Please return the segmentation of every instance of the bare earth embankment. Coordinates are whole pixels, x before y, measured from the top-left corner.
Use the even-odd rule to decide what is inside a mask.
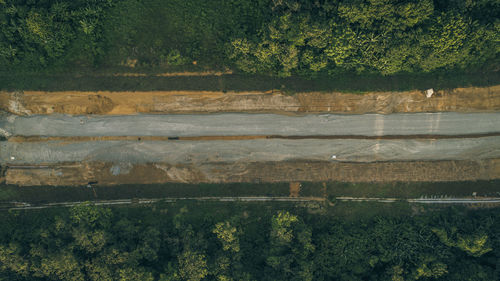
[[[104,185],[127,184],[146,184],[172,182],[193,183],[219,183],[252,182],[256,183],[300,181],[307,182],[327,181],[358,182],[454,181],[490,180],[500,178],[500,159],[472,161],[465,160],[457,161],[430,161],[355,163],[351,163],[319,161],[298,161],[238,163],[211,163],[176,165],[161,163],[139,164],[99,162],[62,163],[53,165],[39,165],[19,167],[13,166],[7,169],[5,175],[7,183],[29,186],[36,185],[84,185],[90,182]]]
[[[451,90],[436,91],[430,99],[421,91],[391,92],[374,92],[362,94],[309,92],[286,95],[279,91],[257,92],[226,92],[196,91],[111,92],[107,91],[93,92],[51,92],[35,91],[13,92],[0,92],[0,110],[20,115],[57,113],[81,115],[83,114],[120,115],[143,113],[160,113],[165,114],[192,113],[237,112],[264,113],[343,113],[350,114],[379,113],[386,114],[400,112],[488,112],[500,110],[500,85],[483,88],[459,88]]]

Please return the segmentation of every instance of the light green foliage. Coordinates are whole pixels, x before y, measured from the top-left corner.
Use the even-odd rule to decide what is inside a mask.
[[[455,247],[462,250],[468,254],[474,257],[479,257],[493,250],[489,245],[489,240],[487,235],[482,233],[470,234],[462,234],[458,233],[456,228],[451,228],[451,232],[450,236],[445,229],[435,228],[431,230],[437,235],[441,242],[450,247]]]
[[[85,263],[85,271],[87,272],[87,276],[89,280],[95,281],[106,280],[112,280],[113,278],[113,274],[109,267],[109,264],[102,263],[102,261],[98,260],[94,261]]]
[[[77,246],[81,249],[90,253],[94,253],[102,250],[106,242],[106,235],[104,231],[100,230],[92,231],[88,231],[81,229],[75,229],[73,232],[73,237]]]
[[[423,22],[431,16],[433,12],[433,2],[429,0],[419,1],[407,1],[379,0],[371,0],[367,1],[343,1],[339,4],[338,9],[339,16],[343,19],[366,30],[379,30],[383,33],[387,33],[394,30],[405,30]]]
[[[422,69],[429,71],[441,67],[452,65],[457,65],[466,62],[469,56],[467,48],[467,42],[474,39],[473,33],[479,31],[472,23],[457,15],[448,14],[444,14],[437,17],[434,24],[430,29],[428,34],[421,37],[423,47],[429,49],[429,54],[422,63]]]
[[[217,237],[222,244],[224,252],[225,251],[239,252],[240,250],[239,240],[237,235],[237,231],[236,227],[231,226],[231,224],[227,221],[225,222],[221,222],[216,224],[215,227],[212,232],[217,235]]]
[[[316,247],[312,244],[312,232],[303,223],[299,221],[298,217],[285,211],[280,211],[272,218],[271,227],[271,245],[267,262],[274,270],[277,276],[285,276],[289,280],[313,280],[313,262],[310,258]]]
[[[198,281],[203,279],[208,273],[207,264],[205,255],[188,250],[182,253],[178,258],[179,268],[179,274],[182,280],[193,281]]]
[[[430,255],[426,256],[423,256],[416,269],[413,275],[412,279],[416,280],[421,279],[437,279],[447,274],[448,272],[447,265],[441,262],[437,261],[435,256]]]
[[[182,56],[178,50],[173,50],[169,52],[166,58],[166,61],[167,65],[177,66],[182,65],[188,63],[189,60],[186,58],[182,57]]]
[[[389,280],[394,281],[405,281],[405,279],[403,276],[404,271],[402,267],[400,266],[393,266],[393,267],[389,269],[389,272],[391,279]]]
[[[100,208],[95,206],[90,203],[84,203],[73,207],[70,211],[72,220],[76,225],[91,228],[103,227],[107,227],[110,225],[110,221],[112,214],[110,209]]]
[[[457,245],[458,248],[466,252],[470,255],[476,257],[481,256],[493,250],[488,245],[489,243],[487,235],[462,236],[459,235]]]
[[[232,41],[232,51],[231,58],[235,58],[237,64],[242,70],[253,73],[258,72],[268,72],[275,73],[281,77],[285,77],[289,76],[300,67],[305,67],[314,71],[319,71],[323,69],[327,66],[326,56],[320,53],[321,48],[325,48],[328,43],[330,36],[322,27],[310,21],[308,16],[299,16],[289,11],[269,23],[268,29],[263,32],[267,35],[259,44],[252,43],[245,39],[236,39]]]
[[[447,267],[445,264],[441,263],[434,263],[430,265],[426,264],[422,264],[417,270],[417,274],[415,278],[415,279],[426,278],[438,278],[446,274],[447,272]]]
[[[358,72],[372,71],[387,74],[406,72],[432,71],[439,69],[466,68],[468,65],[484,63],[487,57],[495,57],[499,51],[492,51],[495,40],[494,32],[491,25],[480,25],[468,16],[466,10],[447,9],[443,12],[437,9],[432,0],[415,1],[367,0],[339,1],[337,5],[317,4],[308,4],[301,1],[283,0],[275,3],[275,16],[267,25],[263,26],[260,37],[233,39],[232,57],[243,71],[253,72],[271,71],[279,76],[289,76],[293,73],[314,73],[329,69],[354,70]],[[240,42],[247,42],[251,48],[240,48]]]
[[[77,281],[84,280],[84,275],[81,270],[78,261],[74,255],[70,251],[66,250],[66,251],[59,252],[42,256],[39,266],[34,266],[34,276],[43,277],[47,277],[50,279],[69,280],[73,280]]]
[[[273,216],[272,223],[271,233],[271,237],[276,243],[281,244],[289,244],[294,237],[293,235],[292,224],[296,223],[298,220],[297,216],[292,215],[286,211],[281,211],[275,216]]]
[[[0,270],[9,270],[15,272],[20,275],[26,277],[29,273],[29,266],[28,262],[24,260],[22,256],[20,256],[20,248],[18,244],[10,243],[8,246],[0,245]]]
[[[120,269],[119,272],[119,281],[151,281],[155,280],[151,272],[148,272],[143,269],[135,267],[136,268],[128,268]]]

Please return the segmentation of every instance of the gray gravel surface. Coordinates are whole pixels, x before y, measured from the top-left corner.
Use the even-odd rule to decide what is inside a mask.
[[[0,132],[5,131],[10,135],[33,136],[168,136],[172,137],[195,136],[273,135],[363,135],[370,136],[393,135],[438,134],[446,135],[469,134],[478,134],[496,132],[500,132],[500,113],[426,113],[381,115],[377,114],[353,115],[337,115],[331,114],[296,116],[288,116],[269,114],[229,114],[191,115],[145,115],[123,116],[78,116],[56,115],[22,117],[6,116],[0,118]]]
[[[485,137],[470,139],[410,140],[321,140],[316,139],[296,140],[268,139],[255,140],[221,141],[112,141],[70,142],[58,141],[18,143],[12,142],[0,142],[0,164],[30,164],[87,161],[102,161],[120,163],[145,163],[158,162],[175,164],[180,163],[234,162],[305,160],[348,161],[354,162],[432,160],[469,160],[495,158],[500,158],[500,137]]]

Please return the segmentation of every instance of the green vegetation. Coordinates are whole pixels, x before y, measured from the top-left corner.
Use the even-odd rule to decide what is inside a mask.
[[[310,79],[295,76],[284,78],[256,75],[230,74],[232,75],[197,77],[158,77],[154,76],[138,77],[115,77],[108,74],[100,75],[97,71],[88,70],[84,72],[60,74],[6,73],[0,76],[0,90],[9,90],[75,91],[97,91],[101,90],[118,91],[174,91],[178,90],[197,91],[207,90],[214,91],[266,91],[276,89],[292,94],[296,92],[319,91],[335,91],[346,92],[393,91],[422,90],[432,88],[437,89],[449,89],[474,86],[483,87],[500,84],[500,75],[496,73],[477,73],[461,74],[457,73],[437,74],[402,74],[387,76],[372,74],[357,75],[353,74],[340,74],[333,76],[323,76]]]
[[[168,198],[223,197],[275,196],[286,197],[290,195],[290,188],[289,183],[244,183],[210,184],[165,183],[157,184],[139,185],[135,184],[111,186],[95,186],[91,188],[76,186],[30,186],[0,185],[0,204],[10,202],[23,202],[34,204],[65,202],[77,202],[97,200],[113,200],[137,198]],[[299,195],[303,197],[323,197],[332,198],[341,196],[360,197],[417,198],[424,196],[470,197],[474,191],[478,197],[500,197],[500,180],[491,181],[445,182],[421,182],[407,183],[403,182],[391,183],[354,183],[332,182],[321,183],[309,182],[302,182]]]
[[[285,77],[293,74],[309,77],[317,75],[332,75],[349,72],[384,74],[406,73],[473,71],[496,71],[499,57],[500,3],[495,0],[465,1],[397,0],[345,0],[339,1],[311,0],[214,0],[210,1],[198,0],[95,0],[89,1],[77,0],[45,1],[0,0],[0,69],[12,71],[52,73],[91,67],[100,69],[120,66],[174,69],[204,68],[213,69],[237,69],[244,72]]]
[[[380,205],[363,203],[343,204],[336,206],[303,207],[285,203],[207,203],[185,202],[181,204],[157,204],[146,207],[108,208],[84,204],[68,209],[50,209],[31,211],[0,212],[0,280],[350,280],[497,280],[500,272],[500,214],[497,209],[470,210],[451,209],[424,210],[415,214],[415,210],[399,211],[389,208],[379,213]],[[334,209],[355,210],[359,204],[372,209],[371,216],[356,217],[348,219]]]
[[[326,192],[326,196],[333,197],[341,196],[362,197],[403,198],[418,198],[424,196],[470,197],[474,191],[477,196],[490,197],[500,197],[500,180],[493,180],[489,181],[474,181],[452,182],[406,182],[384,183],[353,183],[331,182],[325,182],[326,190],[322,183],[308,182],[301,183],[301,196],[320,196]]]
[[[47,67],[51,68],[93,62],[105,53],[102,48],[103,38],[103,18],[106,12],[112,5],[112,1],[82,1],[19,1],[1,0],[0,5],[0,65],[1,69],[39,70]]]
[[[410,1],[377,0],[327,1],[286,1],[272,1],[273,18],[261,29],[260,34],[238,38],[231,41],[233,49],[232,55],[240,69],[252,73],[271,72],[285,77],[298,72],[309,74],[325,71],[332,73],[349,70],[360,72],[368,71],[389,74],[401,72],[427,72],[439,69],[463,69],[467,67],[482,65],[488,60],[495,58],[498,53],[499,25],[498,17],[489,12],[482,14],[485,8],[500,11],[499,1],[434,1],[430,0]]]

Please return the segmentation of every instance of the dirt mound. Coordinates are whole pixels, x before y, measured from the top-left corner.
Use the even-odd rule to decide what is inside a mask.
[[[49,114],[54,112],[66,114],[74,114],[74,112],[78,112],[80,114],[105,114],[109,112],[114,108],[114,104],[110,98],[104,96],[98,95],[76,95],[72,97],[70,102],[64,103],[56,103],[51,107],[46,107],[41,109],[44,110]]]
[[[64,94],[56,95],[44,94],[40,92],[35,93],[29,92],[0,92],[0,109],[18,115],[45,114],[59,113],[62,114],[108,114],[114,107],[113,101],[108,97],[93,93],[81,92],[64,92]]]
[[[300,182],[290,182],[289,185],[289,196],[292,197],[299,197],[300,193],[301,186]]]
[[[275,113],[299,113],[303,112],[318,113],[381,113],[386,114],[396,112],[444,112],[448,111],[467,112],[484,112],[500,110],[500,85],[484,88],[461,88],[450,90],[435,91],[431,98],[427,98],[423,91],[392,92],[374,92],[363,94],[306,92],[293,95],[286,95],[278,91],[262,92],[232,92],[194,91],[112,92],[43,92],[39,91],[11,92],[0,92],[0,109],[17,115],[62,113],[67,114],[112,114],[116,115],[146,113],[161,113],[166,114],[191,113],[234,112]]]
[[[327,93],[303,93],[296,95],[301,105],[299,111],[308,112],[332,112],[367,113],[379,113],[386,114],[400,112],[436,112],[457,111],[462,112],[493,111],[500,110],[500,85],[486,88],[459,88],[451,90],[446,90],[436,91],[432,98],[427,98],[423,91],[391,92],[378,92],[363,94]]]

